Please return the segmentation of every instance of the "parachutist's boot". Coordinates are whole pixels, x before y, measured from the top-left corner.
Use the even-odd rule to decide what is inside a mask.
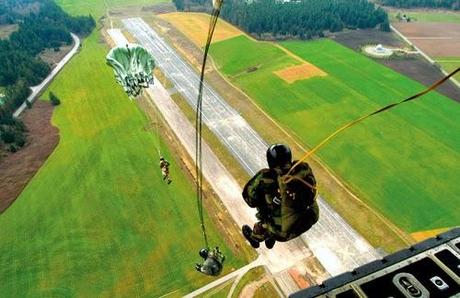
[[[260,245],[259,242],[252,238],[252,229],[247,225],[243,225],[242,228],[242,232],[244,236],[249,242],[253,248],[259,248]]]
[[[195,269],[200,272],[201,272],[201,269],[202,265],[197,263],[196,262]]]
[[[269,238],[265,240],[265,244],[268,249],[272,249],[274,246],[276,242],[276,240],[272,238]]]

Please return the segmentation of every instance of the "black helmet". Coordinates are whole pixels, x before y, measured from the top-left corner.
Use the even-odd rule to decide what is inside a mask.
[[[209,252],[207,248],[203,248],[199,251],[199,255],[204,259],[205,259],[209,256],[208,255]]]
[[[287,145],[281,144],[272,144],[268,149],[266,154],[267,156],[267,160],[268,164],[271,169],[278,167],[284,168],[286,166],[291,165],[292,161],[292,154],[290,149]]]

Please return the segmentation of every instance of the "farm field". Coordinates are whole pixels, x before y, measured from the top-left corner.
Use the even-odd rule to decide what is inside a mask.
[[[444,75],[437,67],[433,65],[421,56],[415,57],[400,57],[397,59],[372,59],[376,62],[394,70],[399,73],[426,86],[428,86],[444,77]],[[335,41],[357,52],[361,53],[361,49],[363,45],[374,44],[381,44],[387,47],[394,47],[403,48],[408,45],[395,33],[391,32],[384,32],[377,30],[360,30],[335,33],[334,41]],[[451,82],[449,82],[437,88],[438,92],[450,98],[460,102],[460,89]]]
[[[0,236],[0,297],[75,296],[89,297],[140,296],[158,297],[169,293],[171,297],[179,297],[209,282],[209,278],[194,271],[194,263],[201,260],[196,252],[202,247],[201,233],[195,207],[194,186],[179,167],[180,158],[173,155],[162,140],[163,154],[172,162],[171,171],[174,181],[170,186],[165,185],[161,178],[156,151],[157,136],[145,129],[149,124],[147,118],[134,103],[129,101],[123,91],[115,82],[112,71],[105,65],[105,56],[108,50],[100,41],[100,34],[96,31],[84,41],[81,51],[63,70],[49,88],[63,100],[53,116],[53,123],[60,130],[60,144],[17,200],[0,218],[2,229]],[[234,256],[226,246],[221,236],[212,225],[208,225],[211,242],[221,248],[227,256],[226,272],[243,265],[242,257]],[[82,13],[80,5],[76,4],[65,8],[74,13]]]
[[[414,44],[431,57],[460,57],[460,23],[421,23],[417,22],[413,23],[403,23],[395,23],[392,25]]]
[[[398,22],[396,16],[398,12],[402,15],[404,14],[414,20],[412,22],[424,22],[455,23],[460,23],[460,14],[456,12],[450,11],[423,10],[391,9],[389,12],[390,22]]]
[[[359,196],[408,233],[458,225],[458,200],[456,194],[460,189],[455,181],[460,173],[455,164],[460,157],[459,126],[460,109],[458,104],[439,94],[433,93],[414,103],[399,107],[393,111],[370,120],[341,135],[319,153],[320,158],[343,179]],[[279,123],[288,128],[306,144],[313,146],[343,124],[367,112],[371,112],[382,105],[402,99],[422,90],[423,86],[389,69],[330,40],[325,39],[308,42],[287,42],[280,44],[329,75],[318,77],[289,84],[277,77],[273,72],[300,63],[273,45],[254,41],[244,36],[215,43],[211,49],[212,55],[220,69],[227,77],[250,96]],[[248,72],[254,65],[258,70]]]
[[[158,16],[161,18],[176,25],[178,29],[186,34],[198,46],[203,47],[206,43],[209,24],[210,19],[209,15],[201,13],[169,13]],[[238,36],[243,33],[222,19],[219,19],[218,21],[213,39],[213,42],[221,41],[230,38]]]
[[[96,20],[101,16],[104,15],[105,11],[108,9],[118,8],[130,6],[137,6],[148,5],[150,6],[158,3],[171,2],[167,0],[102,0],[98,1],[90,0],[55,0],[62,8],[70,13],[77,15],[85,15],[90,14],[94,16]]]
[[[460,56],[458,57],[439,57],[434,59],[436,62],[440,64],[442,68],[448,72],[451,72],[460,67]],[[460,73],[453,77],[456,78],[458,80],[460,80]]]

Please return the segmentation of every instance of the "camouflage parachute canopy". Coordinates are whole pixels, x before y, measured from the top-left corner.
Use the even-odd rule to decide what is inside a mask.
[[[142,92],[143,88],[148,88],[154,81],[152,72],[155,66],[154,59],[148,51],[139,45],[135,44],[128,44],[125,46],[117,47],[112,49],[106,57],[107,63],[109,65],[113,68],[117,82],[122,86],[130,98],[138,97]]]

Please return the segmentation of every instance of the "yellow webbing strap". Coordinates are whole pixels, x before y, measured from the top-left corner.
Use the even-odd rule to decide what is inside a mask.
[[[327,137],[312,149],[305,154],[301,159],[299,159],[284,177],[286,184],[296,178],[290,175],[297,166],[319,150],[323,146],[336,136],[345,130],[353,126],[370,117],[381,113],[389,110],[399,105],[416,99],[434,90],[460,71],[460,67],[459,67],[448,75],[431,86],[423,91],[399,102],[393,103],[383,107],[369,114],[360,117],[346,124],[335,131]]]

